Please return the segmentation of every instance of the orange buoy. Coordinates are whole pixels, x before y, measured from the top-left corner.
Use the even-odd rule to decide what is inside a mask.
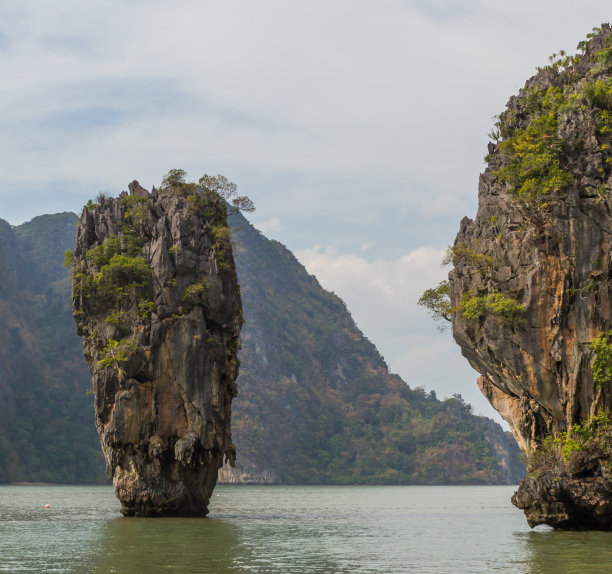
[[[45,508],[48,509],[50,508],[50,505],[47,504],[46,506],[45,504]]]

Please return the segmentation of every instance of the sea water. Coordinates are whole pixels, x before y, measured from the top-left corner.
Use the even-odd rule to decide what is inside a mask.
[[[0,486],[0,573],[182,573],[403,573],[486,573],[505,572],[517,574],[612,573],[612,533],[593,532],[560,532],[544,527],[530,530],[522,513],[509,503],[514,487],[499,486],[481,487],[352,487],[220,486],[215,489],[207,519],[138,519],[121,517],[118,503],[111,487]]]

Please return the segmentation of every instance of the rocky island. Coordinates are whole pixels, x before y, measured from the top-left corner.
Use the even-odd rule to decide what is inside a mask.
[[[216,191],[230,182],[205,175],[198,184],[185,184],[183,170],[173,170],[167,175],[160,190],[147,191],[135,181],[118,198],[100,197],[86,206],[78,220],[75,252],[66,254],[72,267],[74,317],[92,376],[95,405],[95,420],[109,474],[125,516],[205,516],[218,471],[225,461],[233,462],[236,453],[231,440],[230,407],[237,390],[239,336],[243,318],[227,220],[227,202]]]
[[[555,54],[508,104],[492,131],[486,170],[479,181],[479,207],[475,221],[465,217],[447,259],[453,265],[448,282],[429,292],[429,308],[437,307],[438,314],[452,320],[454,338],[471,365],[482,375],[478,381],[481,390],[510,426],[528,461],[528,473],[511,501],[525,512],[529,525],[547,524],[562,529],[612,529],[612,198],[612,39],[610,25],[603,25],[578,45],[578,55]]]

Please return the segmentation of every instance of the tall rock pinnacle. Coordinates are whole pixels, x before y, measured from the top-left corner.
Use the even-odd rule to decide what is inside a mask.
[[[579,44],[578,56],[557,55],[529,81],[499,117],[489,145],[488,165],[479,183],[479,208],[475,221],[464,218],[448,259],[455,265],[448,278],[454,338],[473,367],[481,373],[478,386],[511,427],[518,442],[528,457],[528,474],[512,501],[525,511],[529,525],[548,524],[561,529],[612,529],[612,111],[612,39],[610,25],[604,25]]]
[[[125,516],[205,515],[218,470],[225,460],[233,461],[235,456],[230,427],[230,410],[238,368],[237,355],[242,318],[241,303],[230,242],[225,201],[214,190],[177,180],[149,193],[135,181],[117,198],[99,197],[96,203],[90,202],[79,218],[73,262],[73,311],[93,380],[96,425],[110,476]]]

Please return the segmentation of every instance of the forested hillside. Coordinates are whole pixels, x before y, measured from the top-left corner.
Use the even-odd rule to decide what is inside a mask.
[[[233,437],[237,447],[238,475],[255,480],[274,479],[284,483],[479,483],[512,482],[522,478],[523,467],[517,460],[520,452],[513,439],[491,420],[474,416],[459,395],[443,402],[421,389],[412,389],[396,375],[391,374],[377,349],[356,326],[343,301],[334,294],[324,290],[284,246],[263,236],[240,215],[232,221],[236,227],[234,252],[242,291],[245,319],[238,395],[233,404]]]
[[[224,478],[290,483],[486,483],[517,482],[523,471],[513,439],[491,420],[474,416],[458,396],[441,402],[421,389],[411,389],[397,375],[391,375],[374,345],[357,329],[342,300],[322,288],[285,247],[260,235],[241,215],[233,218],[236,260],[245,314],[238,397],[234,401],[232,423],[238,463],[237,472],[224,474]],[[0,400],[0,482],[33,481],[76,483],[106,481],[95,429],[89,376],[71,314],[69,275],[62,265],[64,251],[74,245],[75,214],[44,215],[15,228],[0,220]]]
[[[90,387],[90,376],[82,354],[82,344],[76,335],[70,307],[70,278],[62,264],[64,251],[74,243],[76,217],[72,212],[38,217],[14,229],[0,220],[0,379],[0,481],[35,481],[68,483],[105,481],[104,466],[93,422],[93,400],[87,393]]]

